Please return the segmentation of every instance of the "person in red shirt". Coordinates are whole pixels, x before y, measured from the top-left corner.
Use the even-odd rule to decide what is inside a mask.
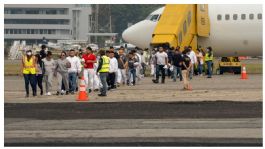
[[[94,85],[94,79],[96,74],[94,68],[94,63],[98,62],[96,60],[96,56],[94,55],[91,47],[87,47],[85,53],[86,54],[83,54],[82,58],[84,62],[84,76],[85,82],[87,86],[87,89],[88,93],[91,93],[92,90],[97,89],[98,89],[98,86],[94,86],[93,83]]]

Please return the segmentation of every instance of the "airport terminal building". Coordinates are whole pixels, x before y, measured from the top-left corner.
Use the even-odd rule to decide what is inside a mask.
[[[65,40],[69,39],[76,40],[83,40],[87,39],[87,33],[91,31],[91,27],[92,13],[91,5],[87,4],[40,4],[4,4],[4,38],[5,44],[11,45],[14,40],[25,40],[27,44],[37,44],[41,43],[44,38],[51,42],[55,42],[58,40]]]

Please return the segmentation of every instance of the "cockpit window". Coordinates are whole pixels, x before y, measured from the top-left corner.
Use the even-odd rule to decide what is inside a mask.
[[[157,21],[160,17],[160,15],[158,14],[154,14],[156,15],[149,15],[146,19],[146,20]]]

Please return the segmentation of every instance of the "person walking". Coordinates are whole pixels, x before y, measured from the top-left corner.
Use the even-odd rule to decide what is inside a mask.
[[[37,84],[40,90],[40,95],[43,95],[43,83],[42,85],[44,73],[45,72],[44,68],[44,64],[40,56],[40,54],[36,54],[35,56],[36,58],[37,66],[37,70],[38,70],[36,74],[36,76]]]
[[[94,55],[91,47],[87,47],[86,49],[86,53],[85,54],[84,53],[82,57],[84,60],[84,77],[87,88],[87,92],[90,93],[93,91],[91,90],[98,89],[98,86],[94,86],[95,84],[94,79],[95,81],[96,74],[94,69],[94,65],[97,61],[96,56]]]
[[[192,65],[191,66],[190,73],[189,71],[189,75],[190,81],[192,79],[194,72],[194,68],[196,64],[197,66],[197,60],[196,53],[193,51],[191,46],[190,46],[186,49],[188,49],[188,53],[187,54],[191,60]]]
[[[71,66],[70,62],[66,59],[66,52],[62,51],[64,52],[61,52],[60,58],[56,61],[55,68],[55,77],[57,77],[58,83],[58,87],[56,95],[57,95],[61,94],[62,96],[64,94],[64,90],[62,90],[62,82],[64,85],[66,95],[70,94],[69,93],[69,84],[68,80],[69,78],[68,74],[68,70]]]
[[[39,54],[41,59],[45,58],[47,55],[46,51],[47,53],[46,49],[46,45],[42,45],[41,48],[40,53]]]
[[[100,90],[100,94],[97,95],[100,96],[107,96],[107,77],[109,72],[110,58],[105,55],[105,51],[104,50],[100,50],[102,51],[99,51],[100,55],[99,64],[98,66],[97,73],[99,73],[100,78],[102,86],[102,88]]]
[[[53,94],[51,94],[52,84],[54,74],[55,66],[55,62],[52,57],[52,53],[53,52],[49,51],[48,50],[46,58],[42,59],[42,60],[44,64],[45,72],[44,76],[46,91],[46,95],[49,96]]]
[[[141,56],[138,52],[137,54],[138,47],[135,48],[135,49],[131,51],[133,54],[136,60],[138,61],[139,65],[136,66],[136,77],[138,78],[137,81],[140,81],[142,77],[140,73],[142,68],[141,64],[142,62]]]
[[[32,89],[32,93],[34,97],[38,95],[36,94],[37,90],[37,82],[36,84],[37,79],[36,78],[37,66],[36,57],[34,56],[33,55],[31,50],[27,50],[26,53],[27,54],[22,57],[22,71],[24,78],[25,85],[26,95],[25,97],[29,97],[29,84],[30,84]]]
[[[130,79],[132,76],[132,85],[135,85],[136,83],[136,69],[138,64],[139,66],[139,63],[137,59],[135,57],[133,53],[134,52],[130,52],[128,56],[128,60],[125,65],[125,67],[128,71],[127,85],[129,86],[131,83]]]
[[[118,60],[118,72],[117,85],[118,87],[121,83],[121,81],[123,85],[126,83],[127,79],[126,73],[125,64],[127,61],[126,55],[124,53],[124,49],[122,46],[119,50],[119,56],[120,58]]]
[[[161,83],[165,83],[165,67],[169,66],[168,65],[168,56],[166,52],[164,52],[164,48],[163,47],[159,47],[159,51],[155,54],[156,62],[156,79],[152,81],[155,83],[159,83],[159,76],[161,71],[162,77]]]
[[[204,75],[202,74],[204,61],[204,59],[203,61],[204,57],[203,54],[204,56],[202,49],[198,48],[197,50],[198,52],[197,56],[198,60],[198,72],[200,76]]]
[[[208,74],[207,78],[212,78],[212,73],[213,69],[212,71],[213,59],[213,52],[211,47],[208,47],[206,50],[205,58],[205,62],[207,65],[207,74]]]
[[[180,51],[180,47],[178,47],[180,46],[176,47],[175,52],[172,57],[173,73],[173,81],[176,82],[177,77],[179,77],[181,82],[183,79],[181,69],[181,65],[182,59],[183,57],[181,52]]]
[[[71,49],[68,58],[67,56],[67,60],[70,62],[71,66],[68,70],[69,84],[69,91],[71,94],[75,94],[76,89],[77,85],[77,77],[78,75],[81,71],[81,63],[78,57],[75,56],[75,50],[73,49]]]
[[[157,77],[155,76],[155,72],[156,68],[155,70],[156,62],[155,56],[156,52],[156,49],[153,49],[151,54],[150,57],[149,63],[151,68],[151,72],[150,73],[153,78]]]
[[[184,88],[182,89],[187,90],[191,90],[191,87],[189,81],[189,73],[192,66],[191,60],[189,56],[188,57],[189,49],[185,49],[182,53],[183,53],[183,58],[181,62],[182,74],[183,78]]]
[[[114,56],[114,52],[112,51],[110,51],[109,54],[110,62],[109,67],[109,71],[107,80],[108,84],[108,88],[109,90],[111,89],[115,89],[116,87],[115,82],[116,74],[118,70],[118,64],[117,60]]]

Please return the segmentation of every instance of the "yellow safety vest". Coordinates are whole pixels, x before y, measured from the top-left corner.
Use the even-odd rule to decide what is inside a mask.
[[[110,60],[107,56],[103,55],[105,56],[102,56],[103,62],[101,69],[100,68],[99,72],[109,72]]]
[[[211,61],[209,60],[213,61],[213,55],[212,53],[210,57],[208,52],[207,54],[206,52],[205,57],[205,61]]]
[[[23,61],[22,59],[23,63],[23,74],[36,74],[35,59],[35,57],[33,56],[31,57],[29,61],[28,61],[26,56],[23,56]]]

